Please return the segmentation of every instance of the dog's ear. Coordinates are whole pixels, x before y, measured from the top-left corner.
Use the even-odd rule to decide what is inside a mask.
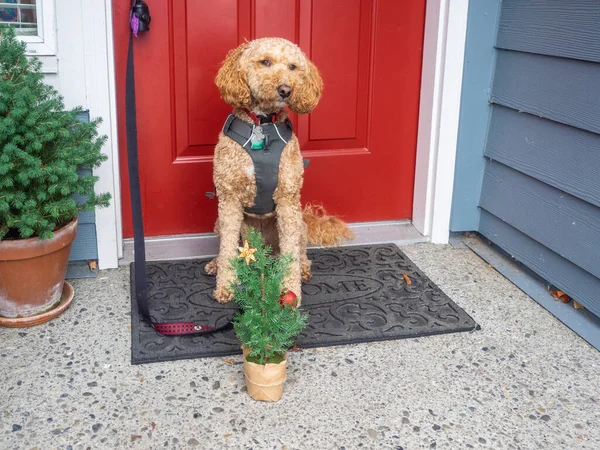
[[[323,88],[323,82],[320,74],[317,68],[312,62],[307,59],[307,70],[303,77],[302,83],[294,88],[293,100],[290,103],[290,109],[297,113],[302,114],[310,113],[316,106],[320,99]]]
[[[241,108],[248,107],[251,102],[251,93],[248,85],[247,72],[240,64],[240,60],[241,56],[248,46],[246,42],[238,47],[229,51],[218,72],[215,81],[218,88],[224,101],[232,106]]]

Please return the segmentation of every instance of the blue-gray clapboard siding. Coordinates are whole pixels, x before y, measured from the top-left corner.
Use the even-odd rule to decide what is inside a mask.
[[[595,276],[600,278],[600,251],[596,251],[600,241],[600,208],[568,194],[558,189],[496,162],[489,162],[486,167],[481,196],[480,205],[484,210],[505,222]]]
[[[79,215],[79,220],[76,239],[73,243],[69,259],[69,265],[68,278],[74,278],[92,275],[95,273],[89,270],[87,262],[91,260],[97,260],[98,256],[97,247],[97,239],[95,219],[95,212],[81,212]],[[88,112],[83,112],[78,119],[87,122],[90,120]],[[78,171],[81,175],[86,175],[91,174],[91,169],[83,168]],[[80,202],[84,199],[75,195],[76,202]]]
[[[478,231],[552,284],[566,292],[593,313],[600,316],[600,106],[600,3],[596,0],[503,0],[500,5],[496,44],[496,59],[490,99],[491,112],[486,141],[482,148],[486,161],[479,205],[481,214]]]
[[[496,67],[492,90],[492,102],[526,112],[558,122],[600,134],[600,108],[598,107],[600,71],[600,64],[590,62],[517,52],[513,51],[498,50]]]
[[[554,186],[574,196],[600,207],[600,135],[557,123],[501,106],[493,106],[485,151],[485,155],[492,160],[500,162],[541,181]]]
[[[600,280],[588,272],[571,263],[566,259],[497,218],[483,210],[481,216],[479,232],[489,239],[516,259],[531,269],[544,279],[549,280],[564,291],[573,295],[577,294],[576,299],[595,315],[600,317]]]
[[[600,62],[600,41],[598,37],[598,28],[600,24],[600,9],[596,0],[504,0],[502,6],[502,14],[499,22],[496,46],[500,48],[532,53],[591,61]]]

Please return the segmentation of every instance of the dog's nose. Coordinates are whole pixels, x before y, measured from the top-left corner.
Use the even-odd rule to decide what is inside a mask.
[[[290,86],[283,84],[285,85],[282,85],[278,86],[277,91],[281,98],[285,99],[285,98],[289,97],[292,91],[292,89]]]

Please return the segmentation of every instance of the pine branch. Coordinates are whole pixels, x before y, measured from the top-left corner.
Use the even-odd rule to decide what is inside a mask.
[[[26,45],[15,38],[14,29],[0,26],[0,126],[0,200],[0,238],[34,236],[45,238],[51,237],[54,230],[74,219],[80,210],[92,210],[96,207],[108,205],[110,196],[106,194],[96,194],[93,190],[98,177],[77,175],[77,166],[97,167],[108,158],[101,151],[106,140],[106,136],[98,136],[98,119],[88,123],[77,122],[76,118],[81,109],[66,110],[62,98],[54,88],[45,84],[39,61],[35,58],[29,59],[25,56]],[[71,198],[73,193],[79,194],[86,200],[78,206]]]

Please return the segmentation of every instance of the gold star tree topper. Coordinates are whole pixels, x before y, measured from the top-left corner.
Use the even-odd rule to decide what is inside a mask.
[[[245,240],[244,243],[244,247],[238,247],[240,254],[237,258],[245,258],[246,260],[247,265],[249,265],[251,260],[256,261],[254,254],[254,253],[258,250],[249,248],[249,244],[247,240]]]

